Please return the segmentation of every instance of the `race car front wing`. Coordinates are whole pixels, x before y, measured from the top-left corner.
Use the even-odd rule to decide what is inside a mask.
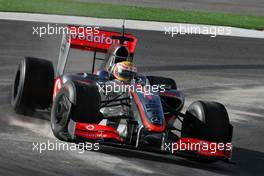
[[[163,141],[161,146],[159,150],[166,153],[176,154],[180,153],[185,154],[196,157],[214,158],[226,160],[224,159],[231,159],[232,153],[232,143],[217,143],[195,138],[180,138],[175,141]],[[97,124],[82,123],[76,122],[71,121],[73,129],[72,130],[72,137],[81,139],[86,141],[104,143],[111,142],[111,144],[115,143],[120,145],[125,145],[125,138],[121,137],[118,131],[114,128],[109,126]]]

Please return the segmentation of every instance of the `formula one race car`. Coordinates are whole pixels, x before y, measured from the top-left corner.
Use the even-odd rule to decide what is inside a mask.
[[[151,149],[165,153],[180,154],[209,161],[226,160],[227,162],[231,158],[232,148],[231,144],[233,128],[230,123],[228,113],[222,104],[215,102],[197,101],[191,104],[185,113],[181,112],[184,106],[184,94],[178,90],[175,81],[169,78],[154,76],[147,76],[137,73],[137,69],[133,62],[134,51],[136,47],[137,39],[133,34],[125,34],[123,29],[122,33],[100,30],[91,34],[80,32],[79,27],[69,25],[69,29],[76,29],[77,34],[68,33],[63,35],[57,67],[55,74],[51,61],[28,57],[21,61],[15,76],[12,94],[12,105],[17,113],[27,113],[39,109],[51,109],[51,127],[55,137],[63,141],[74,142],[96,142],[139,149]],[[70,74],[64,73],[70,48],[81,49],[79,50],[94,52],[91,73],[82,73]],[[96,60],[102,60],[101,68],[95,68]],[[105,58],[98,58],[96,53],[105,53]]]

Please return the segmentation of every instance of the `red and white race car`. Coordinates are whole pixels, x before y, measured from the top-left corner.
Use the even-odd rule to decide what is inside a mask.
[[[46,60],[29,57],[22,60],[17,70],[13,86],[12,97],[12,105],[17,113],[28,113],[38,109],[51,109],[51,127],[54,134],[60,140],[71,142],[87,141],[131,147],[137,149],[149,149],[156,151],[174,154],[181,154],[209,161],[223,160],[227,161],[231,160],[232,146],[231,142],[233,128],[230,123],[228,113],[222,104],[215,102],[197,101],[191,104],[185,113],[181,112],[184,105],[184,94],[178,90],[175,81],[170,78],[142,75],[133,70],[128,70],[124,64],[132,65],[137,39],[133,34],[124,34],[124,28],[122,34],[116,32],[100,30],[91,34],[86,33],[68,34],[63,35],[56,72],[54,72],[52,63]],[[64,73],[68,58],[68,53],[71,48],[79,49],[85,51],[94,52],[94,56],[91,60],[92,68],[91,73]],[[120,63],[124,65],[116,72],[130,77],[126,81],[118,79],[112,69]],[[106,88],[114,85],[130,87],[126,90],[110,91]],[[103,62],[99,68],[95,68],[95,63],[98,59]],[[105,58],[97,58],[97,52],[105,53]],[[70,29],[79,29],[79,27],[69,26]],[[159,86],[155,91],[151,88]]]

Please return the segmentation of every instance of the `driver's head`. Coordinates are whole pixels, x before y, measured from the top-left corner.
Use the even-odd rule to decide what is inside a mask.
[[[119,62],[115,64],[114,65],[112,69],[112,73],[115,78],[116,79],[122,81],[131,81],[129,80],[133,79],[137,72],[137,68],[136,67],[132,62],[128,61],[121,61],[123,62]]]

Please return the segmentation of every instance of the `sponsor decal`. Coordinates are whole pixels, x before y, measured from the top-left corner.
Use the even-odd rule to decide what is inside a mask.
[[[91,131],[95,129],[95,126],[93,125],[89,125],[85,128],[90,131]]]
[[[114,44],[119,43],[119,41],[115,40],[114,40],[110,37],[105,35],[105,34],[98,35],[90,34],[86,35],[80,34],[73,34],[71,35],[72,39],[77,39],[81,41],[86,41],[96,43],[111,45]],[[126,45],[126,42],[125,43]]]

